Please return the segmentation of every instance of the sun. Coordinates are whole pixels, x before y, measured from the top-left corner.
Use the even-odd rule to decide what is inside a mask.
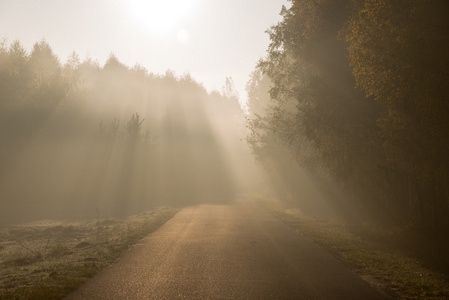
[[[193,9],[195,0],[133,0],[131,1],[127,1],[131,12],[138,22],[152,31],[156,33],[164,33],[180,24],[180,23]]]
[[[179,42],[183,43],[187,42],[189,38],[189,33],[184,29],[182,29],[177,32],[177,38]]]

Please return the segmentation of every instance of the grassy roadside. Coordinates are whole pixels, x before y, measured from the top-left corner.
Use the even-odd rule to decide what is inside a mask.
[[[43,222],[5,228],[0,231],[0,299],[60,299],[105,267],[112,263],[132,245],[150,233],[156,230],[177,213],[178,210],[170,208],[159,208],[123,219],[107,219],[81,223]]]
[[[299,231],[309,237],[327,251],[333,254],[363,277],[379,288],[394,297],[405,299],[449,299],[449,278],[448,273],[444,266],[448,264],[447,249],[429,250],[435,246],[424,245],[424,241],[416,242],[416,237],[411,237],[408,231],[387,231],[365,224],[353,226],[336,221],[328,221],[316,220],[302,214],[297,210],[284,208],[280,202],[265,199],[256,199],[275,215],[286,222],[292,228]],[[410,242],[410,238],[414,238],[415,243]]]

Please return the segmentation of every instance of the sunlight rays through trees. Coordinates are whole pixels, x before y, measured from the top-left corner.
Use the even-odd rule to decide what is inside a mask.
[[[232,158],[222,150],[223,139],[231,140],[235,149],[246,148],[243,142],[232,138],[238,128],[228,122],[243,122],[243,112],[233,90],[232,79],[228,79],[227,93],[207,93],[203,87],[187,74],[180,77],[169,71],[164,76],[150,73],[139,65],[131,68],[121,63],[113,53],[102,67],[88,58],[82,62],[74,52],[62,66],[47,42],[42,41],[35,44],[30,54],[17,42],[2,45],[0,51],[1,103],[1,136],[4,141],[1,154],[1,195],[4,200],[2,214],[5,218],[10,211],[23,211],[24,220],[30,216],[41,217],[59,214],[69,217],[94,215],[96,208],[110,215],[125,215],[162,204],[181,205],[205,202],[223,202],[233,199],[235,191],[234,173],[240,156]],[[225,131],[218,128],[219,123],[229,129]]]

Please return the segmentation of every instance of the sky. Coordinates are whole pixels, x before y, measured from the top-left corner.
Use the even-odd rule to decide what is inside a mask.
[[[98,61],[101,67],[112,52],[123,63],[131,67],[138,63],[150,72],[163,74],[169,69],[180,75],[188,72],[209,91],[222,89],[226,77],[232,77],[242,102],[246,101],[245,86],[259,59],[265,55],[269,40],[266,30],[281,20],[279,13],[283,5],[289,6],[287,0],[87,0],[0,0],[0,38],[10,43],[18,39],[29,52],[34,43],[45,39],[63,63],[74,50],[82,60],[89,57]]]

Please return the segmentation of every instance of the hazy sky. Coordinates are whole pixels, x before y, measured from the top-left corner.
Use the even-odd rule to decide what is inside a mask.
[[[243,101],[247,97],[244,88],[248,78],[259,58],[265,55],[269,40],[265,30],[280,20],[279,13],[283,4],[288,5],[288,0],[97,0],[0,0],[0,38],[6,38],[8,42],[19,40],[29,52],[35,42],[45,39],[64,63],[71,51],[77,52],[81,59],[88,57],[99,61],[102,66],[112,51],[124,63],[131,67],[138,62],[150,71],[156,73],[164,73],[169,68],[179,75],[188,72],[209,90],[216,89],[220,90],[229,75],[233,79]]]

